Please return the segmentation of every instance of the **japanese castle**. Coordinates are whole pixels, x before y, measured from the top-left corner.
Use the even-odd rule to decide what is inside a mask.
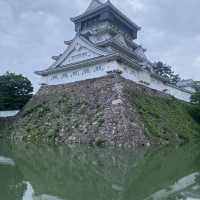
[[[110,1],[102,2],[99,0],[92,0],[89,6],[84,13],[71,19],[75,26],[75,37],[71,40],[65,41],[66,49],[63,53],[57,56],[53,56],[54,63],[46,70],[39,71],[35,72],[42,77],[42,84],[49,85],[53,85],[64,84],[107,76],[111,72],[120,72],[121,76],[124,78],[153,89],[164,92],[184,101],[190,101],[190,97],[193,91],[191,87],[180,87],[168,84],[152,71],[152,64],[146,57],[144,48],[136,43],[138,32],[141,28],[127,17],[113,5]]]

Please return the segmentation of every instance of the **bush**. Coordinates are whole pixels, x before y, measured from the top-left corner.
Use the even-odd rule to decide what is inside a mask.
[[[0,76],[0,110],[17,110],[22,108],[32,96],[33,88],[31,82],[25,77],[21,75],[17,75],[13,73],[7,73],[4,75]]]
[[[167,83],[175,85],[181,80],[178,74],[174,74],[176,73],[173,71],[171,66],[167,65],[162,62],[158,61],[160,62],[155,62],[153,65],[153,69],[154,73],[155,73],[166,80]]]
[[[200,87],[198,87],[197,86],[196,91],[191,97],[191,102],[194,104],[199,106],[200,108]]]
[[[195,121],[196,120],[199,124],[200,122],[200,106],[194,106],[191,111],[191,114]]]
[[[194,105],[194,107],[192,109],[192,115],[195,120],[199,123],[200,123],[200,87],[198,87],[197,86],[196,91],[191,97],[191,101]]]

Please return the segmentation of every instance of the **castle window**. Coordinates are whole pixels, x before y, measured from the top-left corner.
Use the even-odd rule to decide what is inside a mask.
[[[79,71],[76,71],[71,74],[74,76],[79,76]]]
[[[103,70],[102,66],[96,66],[95,71],[102,71]]]
[[[54,79],[58,79],[58,75],[53,75],[51,79],[54,80]]]
[[[68,73],[64,72],[66,73],[63,73],[62,77],[64,78],[68,78]]]

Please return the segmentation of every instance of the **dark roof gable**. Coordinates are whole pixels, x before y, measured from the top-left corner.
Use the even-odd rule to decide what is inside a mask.
[[[102,3],[98,1],[100,0],[92,0],[91,4],[90,5],[86,11],[82,14],[76,17],[72,18],[71,17],[71,21],[75,23],[87,20],[87,18],[89,18],[94,15],[105,9],[107,9],[112,13],[113,13],[115,17],[131,29],[137,30],[137,31],[141,29],[141,27],[140,27],[133,22],[118,9],[108,0],[106,3]]]

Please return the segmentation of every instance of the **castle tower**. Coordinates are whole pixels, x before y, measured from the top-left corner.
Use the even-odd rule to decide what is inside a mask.
[[[51,57],[56,61],[47,69],[35,73],[43,77],[43,83],[51,85],[63,84],[78,81],[105,76],[106,76],[109,71],[117,70],[124,71],[120,64],[121,63],[135,69],[141,68],[141,63],[147,62],[147,60],[144,54],[144,49],[133,41],[137,39],[138,32],[141,28],[130,20],[109,1],[103,3],[98,0],[92,0],[85,12],[78,16],[71,19],[75,26],[76,35],[71,41],[65,41],[67,48],[61,55]]]
[[[121,76],[126,79],[133,81],[138,84],[144,85],[147,87],[172,95],[179,99],[186,101],[190,101],[191,91],[186,91],[185,89],[176,87],[173,85],[166,84],[166,80],[153,73],[151,63],[147,58],[145,54],[145,49],[136,43],[138,32],[141,28],[133,22],[112,4],[109,0],[103,3],[99,0],[92,0],[86,10],[78,16],[71,18],[71,20],[75,26],[75,37],[71,40],[64,42],[67,47],[63,53],[57,56],[53,56],[54,63],[45,70],[35,72],[42,77],[42,83],[46,85],[55,85],[64,84],[102,77],[107,76],[108,72],[116,71],[120,72]]]

